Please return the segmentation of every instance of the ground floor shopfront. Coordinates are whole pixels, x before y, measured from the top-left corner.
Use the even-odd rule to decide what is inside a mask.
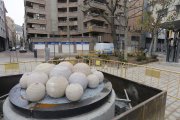
[[[79,53],[83,51],[84,52],[89,52],[90,50],[90,43],[88,42],[33,42],[33,45],[34,49],[40,50],[44,50],[46,46],[49,48],[51,53],[55,53],[53,52],[58,53]]]
[[[7,44],[8,46],[7,40],[4,38],[0,37],[0,52],[3,51],[5,51],[7,48]]]

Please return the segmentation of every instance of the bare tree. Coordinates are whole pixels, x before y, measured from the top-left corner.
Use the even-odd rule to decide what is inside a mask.
[[[149,0],[149,3],[147,7],[149,8],[149,11],[144,12],[143,15],[143,19],[138,22],[140,23],[142,28],[142,32],[146,32],[151,33],[152,40],[149,48],[149,54],[150,56],[156,52],[157,47],[158,37],[161,32],[162,29],[159,28],[162,28],[162,21],[165,16],[167,16],[167,10],[168,6],[172,0]],[[157,9],[158,6],[161,9]]]
[[[117,14],[116,12],[117,8],[120,4],[119,5],[120,0],[104,0],[103,2],[107,9],[108,10],[103,10],[93,6],[93,4],[92,4],[94,0],[85,0],[84,5],[83,7],[85,8],[83,12],[85,12],[93,16],[94,17],[100,16],[106,20],[110,26],[111,28],[111,34],[113,41],[114,46],[115,54],[119,54],[119,48],[118,41],[116,35],[115,21]],[[93,11],[97,13],[95,15],[93,12]]]
[[[138,8],[136,5],[136,3],[140,0],[137,0],[131,1],[131,4],[128,3],[130,3],[129,0],[102,0],[105,6],[106,6],[106,10],[103,10],[93,6],[93,1],[95,0],[85,0],[84,2],[84,6],[82,6],[83,9],[81,10],[85,13],[91,15],[94,17],[100,16],[101,17],[108,22],[109,25],[111,29],[111,34],[113,41],[115,53],[116,55],[120,56],[120,46],[118,42],[116,30],[116,24],[118,21],[120,28],[121,26],[121,30],[125,32],[125,36],[124,51],[124,59],[127,60],[127,50],[128,32],[129,32],[128,25],[128,20],[133,18],[141,12],[143,11],[142,9],[133,14],[132,13],[130,17],[129,14],[129,12],[134,10]],[[96,11],[97,14],[95,14],[91,11]]]

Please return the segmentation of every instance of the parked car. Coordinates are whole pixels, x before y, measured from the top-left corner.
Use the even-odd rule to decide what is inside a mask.
[[[22,48],[20,48],[19,52],[22,53],[26,53],[28,51],[26,49]]]
[[[16,51],[16,49],[17,48],[13,47],[9,50],[12,51]]]
[[[96,54],[113,54],[114,50],[114,46],[113,43],[96,43],[96,44],[94,48],[94,49],[96,52]]]
[[[18,45],[16,46],[16,50],[20,49],[20,47],[22,46]]]

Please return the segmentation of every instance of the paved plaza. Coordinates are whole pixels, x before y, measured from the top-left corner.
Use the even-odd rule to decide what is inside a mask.
[[[180,120],[180,100],[176,99],[176,98],[180,98],[180,64],[176,63],[167,63],[163,61],[159,62],[157,62],[151,63],[143,66],[128,66],[125,68],[115,64],[105,64],[101,66],[93,66],[95,65],[91,66],[96,68],[105,72],[113,74],[117,76],[124,77],[131,80],[147,85],[163,90],[167,90],[168,94],[167,100],[166,103],[166,111],[165,116],[166,120]],[[33,58],[33,53],[29,52],[28,53],[20,54],[18,52],[18,61],[32,61],[34,62],[26,63],[20,63],[19,66],[19,71],[10,71],[5,74],[11,74],[16,74],[25,72],[32,71],[36,65],[41,63],[37,61],[43,61],[45,57],[37,58]],[[146,69],[150,67],[151,68],[156,68],[160,70],[160,78],[156,78],[152,77],[146,75]],[[9,62],[9,56],[5,51],[4,53],[0,53],[0,57],[1,63],[5,63]],[[5,73],[3,66],[0,65],[0,75],[4,75]],[[172,97],[177,97],[175,98]]]
[[[145,65],[148,66],[158,68],[164,70],[168,70],[168,71],[161,71],[161,77],[159,78],[155,78],[147,76],[146,77],[145,71],[147,70],[143,67],[130,67],[125,70],[121,69],[120,69],[117,67],[110,67],[107,65],[106,64],[103,68],[101,67],[96,67],[97,69],[119,76],[124,77],[130,80],[143,84],[157,88],[163,90],[167,91],[168,94],[166,104],[166,111],[165,116],[166,120],[180,120],[180,99],[175,99],[180,97],[180,74],[174,74],[174,73],[178,72],[180,73],[180,67],[177,65],[170,64],[162,62],[156,62],[154,63],[149,64]],[[172,73],[167,72],[170,71],[172,71]],[[173,98],[173,97],[175,97],[177,98]]]

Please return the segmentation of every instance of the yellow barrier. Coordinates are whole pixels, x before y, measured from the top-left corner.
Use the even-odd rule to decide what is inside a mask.
[[[7,63],[9,64],[4,64],[5,68],[5,71],[10,70],[19,70],[19,63]]]
[[[160,77],[160,71],[158,70],[150,69],[146,69],[146,72],[145,73],[147,76],[154,77],[159,79]]]
[[[175,98],[178,100],[180,100],[180,72],[171,71],[169,70],[165,70],[157,68],[151,67],[144,65],[140,65],[129,63],[117,61],[110,60],[98,59],[92,58],[91,61],[91,67],[94,68],[98,69],[98,70],[112,74],[116,76],[122,77],[136,82],[157,88],[164,90],[165,90],[168,92],[168,96]]]
[[[44,62],[42,61],[30,61],[26,62],[22,62],[14,63],[10,63],[0,64],[0,75],[2,76],[15,74],[19,74],[27,72],[31,72],[38,64]]]

